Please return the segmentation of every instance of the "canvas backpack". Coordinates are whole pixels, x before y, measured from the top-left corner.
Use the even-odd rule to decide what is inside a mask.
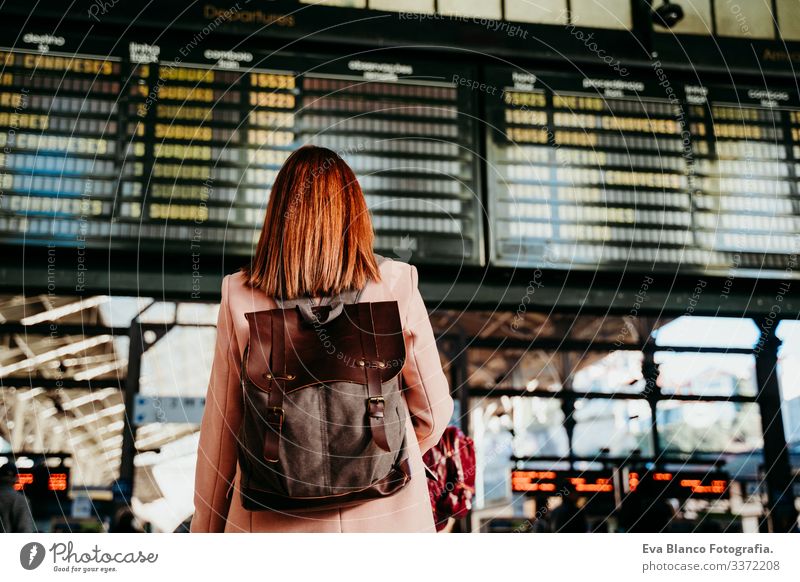
[[[392,495],[407,484],[411,476],[406,447],[407,408],[402,395],[402,370],[406,355],[402,325],[397,301],[359,302],[361,291],[349,290],[316,307],[308,298],[278,301],[279,308],[244,314],[249,324],[249,339],[242,359],[241,380],[244,410],[238,441],[238,455],[242,478],[240,486],[242,506],[248,510],[286,510],[299,511],[356,504],[369,499]]]

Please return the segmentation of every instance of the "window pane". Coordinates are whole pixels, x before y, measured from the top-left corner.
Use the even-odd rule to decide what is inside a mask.
[[[797,14],[798,7],[798,0],[777,0],[777,11],[779,26],[779,31],[783,40],[787,40],[796,41],[800,40],[800,19]]]
[[[434,0],[369,0],[369,9],[380,10],[402,12],[433,14],[435,11]]]
[[[216,330],[212,327],[176,326],[143,354],[140,382],[140,394],[151,396],[171,396],[194,397],[206,395],[214,353]]]
[[[641,393],[644,389],[644,381],[642,375],[642,353],[638,351],[619,351],[608,353],[585,354],[585,365],[575,373],[573,381],[573,390],[580,391],[610,393]],[[594,361],[589,364],[591,358],[598,358]]]
[[[306,3],[311,3],[319,5],[335,6],[340,7],[362,8],[366,7],[366,0],[301,0],[301,2]]]
[[[568,441],[563,424],[564,418],[559,399],[528,397],[503,397],[498,398],[471,399],[471,430],[476,450],[476,504],[478,508],[510,498],[510,472],[513,464],[511,456],[568,456]]]
[[[656,330],[654,334],[658,346],[721,347],[753,348],[759,338],[759,331],[755,323],[749,318],[742,319],[738,318],[687,316],[682,316]]]
[[[513,388],[521,391],[544,390],[558,393],[571,378],[573,389],[580,391],[611,393],[640,393],[645,389],[641,371],[642,355],[639,351],[620,350],[613,352],[593,351],[573,352],[561,351],[506,349],[477,348],[469,351],[469,384],[477,388]]]
[[[439,12],[446,15],[481,18],[500,19],[502,15],[500,0],[439,0],[438,5]]]
[[[531,0],[505,0],[505,19],[514,22],[526,22],[548,24],[567,24],[567,4],[566,0],[555,0],[531,2]]]
[[[624,400],[585,399],[576,401],[574,417],[576,424],[573,435],[573,448],[576,456],[593,456],[599,454],[602,448],[607,448],[612,456],[626,455],[638,449],[644,455],[652,455],[651,415],[648,403],[642,400]]]
[[[731,2],[731,0],[715,0],[715,10],[717,34],[721,36],[727,36],[753,38],[774,38],[774,31],[773,16],[770,2],[761,1],[739,2]]]
[[[515,388],[519,390],[534,389],[557,391],[562,388],[562,361],[563,355],[543,350],[526,351],[515,349],[503,349],[477,348],[469,351],[469,384],[477,388]]]
[[[631,4],[630,0],[572,0],[570,6],[573,23],[582,27],[592,27],[614,29],[629,29],[632,23]]]
[[[177,310],[176,321],[178,324],[191,325],[215,325],[217,321],[219,308],[219,304],[197,303],[178,303]]]
[[[726,452],[735,453],[752,451],[763,446],[759,411],[756,404],[723,402],[700,402],[684,403],[672,400],[659,402],[657,406],[657,416],[660,443],[663,451],[668,454],[703,452]]]
[[[146,297],[136,297],[114,296],[107,302],[98,306],[98,310],[102,324],[113,327],[122,327],[129,326],[134,318],[149,305],[153,303],[153,299]]]
[[[530,456],[566,456],[568,452],[568,441],[566,431],[564,427],[564,416],[561,406],[561,401],[557,399],[529,397],[518,397],[513,399],[513,416],[515,436],[514,449],[516,455],[521,457]]]
[[[753,356],[745,354],[717,354],[657,352],[654,359],[659,366],[658,384],[664,394],[682,394],[712,396],[731,396],[735,395],[754,396],[757,391],[755,372],[755,360]]]
[[[653,27],[655,31],[662,34],[688,34],[711,35],[713,32],[713,25],[711,11],[711,0],[692,0],[689,2],[682,2],[680,3],[684,11],[684,18],[679,22],[668,29],[658,26]]]
[[[475,506],[479,509],[510,497],[510,481],[511,457],[513,453],[511,428],[512,422],[507,398],[504,406],[498,398],[473,399],[470,409],[471,430],[476,452],[476,487]]]

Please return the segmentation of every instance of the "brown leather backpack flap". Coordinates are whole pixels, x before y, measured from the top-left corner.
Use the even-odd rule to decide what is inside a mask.
[[[332,321],[320,324],[304,322],[297,308],[265,310],[245,314],[250,326],[250,336],[246,354],[245,371],[250,382],[263,390],[270,390],[277,378],[285,393],[316,384],[338,381],[364,383],[366,367],[377,369],[383,383],[400,373],[405,361],[405,343],[397,301],[370,302],[370,311],[374,334],[363,332],[370,327],[359,322],[357,304],[346,304],[341,314]],[[271,370],[272,329],[274,317],[284,317],[283,326],[277,327],[285,330],[284,357],[277,360],[286,362],[283,370]],[[364,354],[370,352],[368,342],[374,342],[378,358],[367,359]]]

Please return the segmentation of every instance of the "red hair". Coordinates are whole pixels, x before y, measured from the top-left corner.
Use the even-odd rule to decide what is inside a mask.
[[[337,153],[329,149],[306,144],[289,156],[278,173],[272,188],[260,237],[250,265],[242,269],[250,285],[264,291],[268,296],[290,299],[303,296],[316,297],[335,294],[348,289],[361,289],[369,279],[381,280],[373,248],[374,235],[371,220],[363,193],[353,171]]]

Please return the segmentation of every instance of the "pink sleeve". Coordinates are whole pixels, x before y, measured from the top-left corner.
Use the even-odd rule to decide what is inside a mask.
[[[228,301],[229,276],[224,278],[222,288],[222,295],[217,323],[217,335],[213,363],[200,430],[198,453],[196,467],[194,501],[195,510],[190,527],[190,532],[223,532],[230,504],[228,491],[235,477],[237,457],[237,434],[242,415],[242,398],[240,384],[240,367],[241,357]]]
[[[410,266],[410,286],[411,290],[404,332],[406,348],[406,361],[402,372],[406,388],[405,394],[420,449],[423,454],[439,441],[453,412],[454,403],[450,393],[448,381],[442,368],[436,343],[426,307],[418,288],[418,275],[416,267]]]

